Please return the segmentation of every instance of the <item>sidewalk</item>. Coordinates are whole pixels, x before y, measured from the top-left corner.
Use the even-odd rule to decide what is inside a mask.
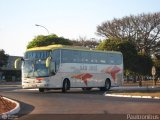
[[[0,87],[20,87],[21,86],[21,82],[4,82],[0,81]]]
[[[105,95],[106,96],[122,97],[126,97],[139,98],[149,98],[160,99],[160,87],[156,87],[148,86],[150,87],[144,86],[145,87],[131,86],[124,86],[122,87],[115,87],[111,88],[111,90],[106,92]]]

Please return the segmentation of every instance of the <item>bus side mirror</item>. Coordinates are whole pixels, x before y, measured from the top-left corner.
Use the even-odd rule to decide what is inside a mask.
[[[22,58],[17,58],[14,63],[14,68],[17,69],[18,67],[19,62],[22,61]]]
[[[49,57],[46,59],[46,67],[48,68],[50,66],[51,60],[53,58]]]

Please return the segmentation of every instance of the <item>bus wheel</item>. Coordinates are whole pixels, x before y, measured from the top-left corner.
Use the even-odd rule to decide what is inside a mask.
[[[105,84],[105,91],[108,91],[109,90],[111,86],[111,82],[110,79],[106,79]]]
[[[64,93],[68,91],[67,90],[71,89],[70,88],[70,83],[68,79],[65,79],[63,82],[62,92]]]
[[[39,88],[39,92],[44,92],[44,88]]]
[[[111,82],[110,79],[106,79],[104,87],[100,87],[100,91],[108,91],[109,90],[111,86]]]

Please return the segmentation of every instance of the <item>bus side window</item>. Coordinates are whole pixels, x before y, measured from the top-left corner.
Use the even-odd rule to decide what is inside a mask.
[[[91,53],[90,62],[93,63],[94,63],[95,57],[94,58],[94,53]]]
[[[62,55],[61,59],[62,57],[62,63],[68,63],[70,60],[72,54],[70,54],[69,50],[64,50],[66,49],[62,50],[61,51],[61,57]]]
[[[56,63],[55,64],[55,72],[57,72],[59,68],[60,60],[60,50],[56,50],[52,51],[51,55],[53,59],[52,62]]]
[[[82,51],[81,54],[81,62],[84,63],[89,63],[91,59],[91,56],[89,52],[87,51]]]
[[[106,58],[105,60],[106,56],[105,58],[106,54],[104,53],[100,54],[99,55],[99,63],[101,64],[105,64],[106,62]]]
[[[114,64],[115,63],[113,54],[111,53],[109,53],[108,56],[109,64]]]
[[[94,52],[93,51],[90,55],[90,62],[94,64],[97,64],[98,62],[98,53]]]
[[[115,60],[115,64],[119,65],[120,64],[122,63],[122,55],[119,54],[115,54],[114,58]]]
[[[50,70],[51,75],[55,75],[56,71],[56,66],[55,62],[52,61],[51,63]]]
[[[72,62],[76,63],[80,63],[81,62],[80,58],[81,60],[81,56],[80,51],[76,50],[73,50],[72,53]]]

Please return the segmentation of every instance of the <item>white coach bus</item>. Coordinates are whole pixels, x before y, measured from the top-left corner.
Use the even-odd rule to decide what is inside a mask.
[[[104,51],[92,50],[75,47],[59,45],[52,45],[44,47],[39,47],[28,49],[25,53],[24,57],[22,60],[22,87],[25,88],[38,88],[40,93],[46,91],[44,90],[57,89],[62,89],[62,92],[66,92],[71,88],[81,88],[84,90],[90,90],[93,88],[98,88],[102,91],[104,91],[109,90],[111,86],[119,86],[123,84],[123,57],[121,52],[108,51]],[[19,59],[15,61],[15,67],[17,66]]]

